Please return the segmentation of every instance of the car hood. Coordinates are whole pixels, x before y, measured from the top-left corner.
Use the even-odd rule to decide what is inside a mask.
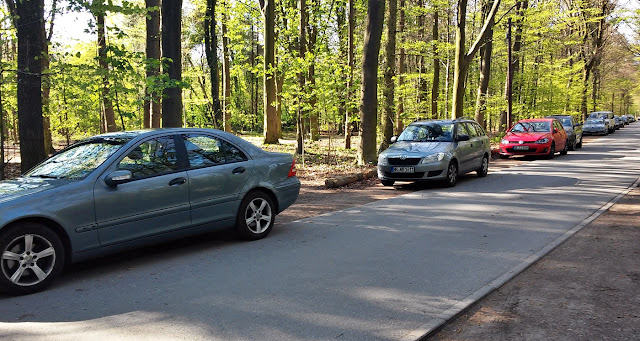
[[[423,156],[432,154],[440,152],[446,152],[451,148],[452,142],[415,142],[401,141],[393,144],[381,154],[388,156],[393,155],[404,155],[409,156],[413,155],[418,156]]]
[[[61,187],[71,182],[70,180],[60,179],[45,179],[37,178],[21,177],[11,180],[0,181],[0,203],[7,202],[19,198]]]
[[[548,132],[510,132],[505,135],[504,139],[505,139],[509,141],[521,141],[519,140],[533,141],[541,139],[541,138],[550,137],[550,133]]]

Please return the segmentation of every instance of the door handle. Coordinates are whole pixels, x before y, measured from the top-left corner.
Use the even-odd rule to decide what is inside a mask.
[[[169,182],[169,186],[173,186],[185,184],[186,183],[186,179],[183,177],[179,177],[181,178],[176,178],[172,180]]]
[[[244,167],[238,167],[234,169],[233,168],[232,174],[240,174],[245,172],[246,170],[246,168]]]

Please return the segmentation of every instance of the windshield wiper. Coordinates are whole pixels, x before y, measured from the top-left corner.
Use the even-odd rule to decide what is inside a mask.
[[[35,177],[49,179],[61,179],[65,177],[63,176],[56,176],[48,174],[38,174],[34,175],[30,175],[30,177]]]

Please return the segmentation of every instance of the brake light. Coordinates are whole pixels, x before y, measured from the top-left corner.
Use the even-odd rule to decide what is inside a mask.
[[[291,167],[288,174],[288,177],[292,177],[296,176],[295,159],[294,159],[292,163]]]

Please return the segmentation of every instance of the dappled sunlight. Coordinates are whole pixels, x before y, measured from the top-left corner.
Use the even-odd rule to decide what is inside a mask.
[[[134,311],[126,313],[81,321],[58,322],[32,322],[0,323],[0,338],[10,340],[26,339],[33,340],[129,340],[133,339],[138,340],[166,341],[189,338],[188,335],[210,335],[208,326],[194,321],[182,320],[177,316],[164,313],[141,311]],[[149,333],[150,329],[154,333]]]

